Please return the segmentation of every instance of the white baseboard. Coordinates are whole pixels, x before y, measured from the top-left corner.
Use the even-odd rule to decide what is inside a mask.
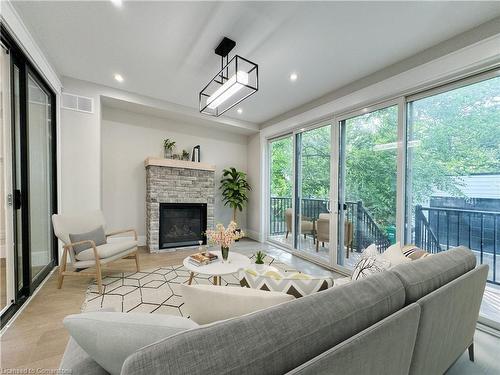
[[[134,237],[130,236],[117,236],[113,237],[109,237],[108,239],[108,242],[112,243],[113,242],[127,240],[134,240]],[[138,245],[141,246],[146,246],[146,236],[144,235],[138,235]]]
[[[244,230],[246,237],[247,237],[258,242],[262,242],[260,236],[260,232],[249,230]]]

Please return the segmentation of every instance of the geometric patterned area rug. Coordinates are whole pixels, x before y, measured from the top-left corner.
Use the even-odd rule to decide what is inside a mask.
[[[137,272],[129,272],[110,274],[102,278],[103,294],[98,294],[97,285],[95,279],[88,287],[85,300],[81,308],[82,312],[96,311],[102,308],[111,308],[119,312],[133,312],[166,314],[170,315],[185,316],[183,309],[184,300],[181,294],[180,284],[187,284],[190,273],[183,265],[174,265],[154,268]],[[298,272],[285,263],[280,262],[267,255],[264,262],[284,272]],[[237,273],[221,277],[221,285],[240,287]],[[204,275],[195,275],[191,284],[211,284],[210,276]]]

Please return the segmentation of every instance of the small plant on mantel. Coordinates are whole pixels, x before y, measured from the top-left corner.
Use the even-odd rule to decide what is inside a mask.
[[[164,154],[165,158],[172,158],[173,152],[176,142],[168,138],[164,139]]]
[[[184,149],[181,156],[182,160],[189,161],[189,157],[190,155],[189,151],[188,151]]]

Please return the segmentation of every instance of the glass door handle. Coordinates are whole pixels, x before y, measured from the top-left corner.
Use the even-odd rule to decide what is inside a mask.
[[[18,210],[19,209],[20,209],[22,204],[21,197],[21,191],[16,189],[15,191],[14,189],[14,209]]]

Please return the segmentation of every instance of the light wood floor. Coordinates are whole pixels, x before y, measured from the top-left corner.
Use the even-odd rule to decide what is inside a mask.
[[[84,300],[86,290],[91,278],[79,277],[66,277],[62,289],[58,290],[56,286],[57,276],[55,271],[20,315],[5,332],[0,339],[0,368],[35,368],[54,369],[58,368],[62,356],[69,337],[67,332],[62,323],[63,318],[68,315],[80,312],[80,308]],[[145,269],[160,265],[172,265],[181,264],[183,259],[190,253],[197,252],[194,249],[172,253],[150,254],[144,249],[140,249],[140,256],[141,268]],[[122,271],[135,271],[135,264],[134,260],[121,260],[115,262],[103,269],[104,274]]]

